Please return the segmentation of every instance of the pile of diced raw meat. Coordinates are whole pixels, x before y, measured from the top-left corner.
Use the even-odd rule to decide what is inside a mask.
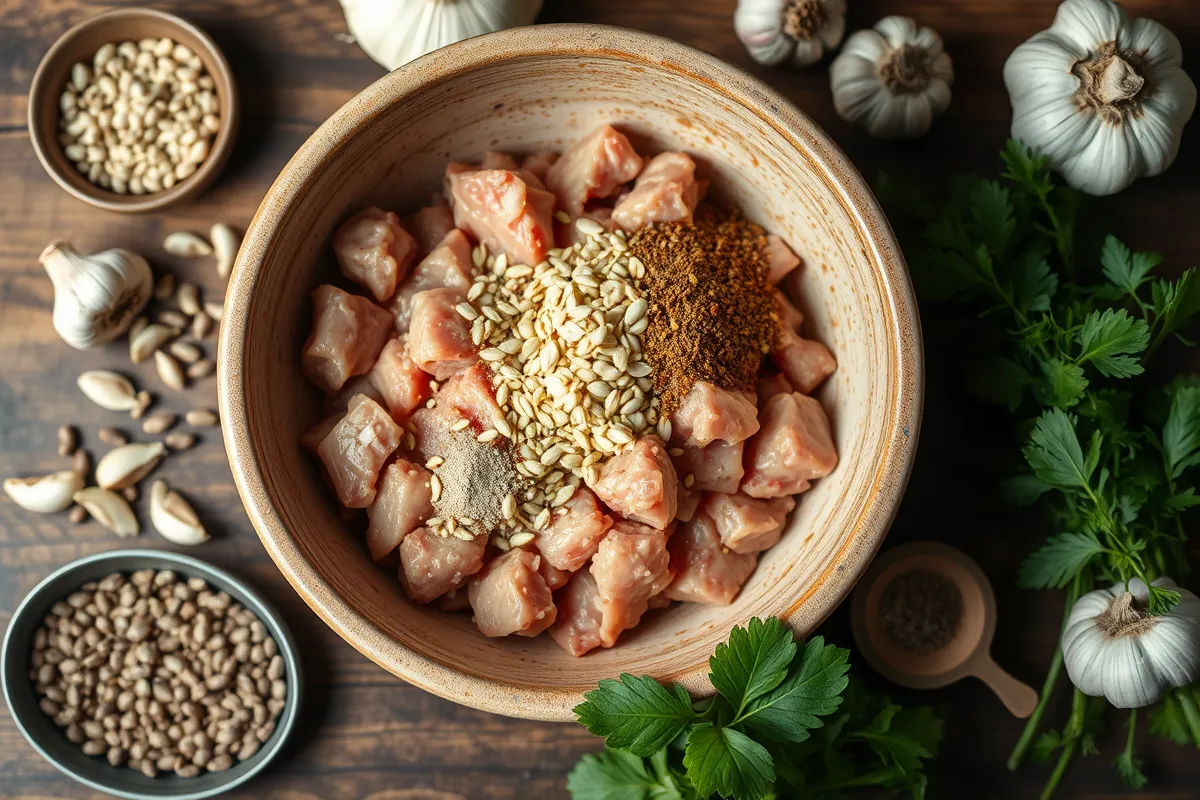
[[[628,231],[659,222],[690,223],[706,189],[687,154],[667,152],[644,160],[621,132],[605,124],[560,156],[541,152],[522,158],[488,152],[480,165],[450,164],[442,196],[407,218],[373,207],[346,219],[334,236],[333,248],[341,274],[361,288],[357,292],[322,284],[313,293],[313,330],[303,352],[303,372],[326,393],[327,416],[304,435],[303,443],[318,456],[339,503],[346,509],[366,509],[366,547],[376,562],[398,565],[400,579],[411,601],[470,611],[485,636],[534,635],[546,631],[572,656],[612,645],[648,611],[678,601],[728,605],[755,568],[759,553],[777,543],[797,496],[838,462],[826,414],[810,394],[837,366],[825,346],[799,336],[802,314],[776,289],[783,324],[755,395],[697,382],[672,416],[671,442],[647,435],[604,464],[592,486],[581,485],[559,515],[528,544],[505,551],[489,544],[488,536],[439,536],[422,524],[434,514],[428,461],[436,434],[466,419],[470,432],[483,432],[500,414],[489,367],[479,360],[466,320],[454,308],[464,300],[478,269],[472,258],[476,242],[516,263],[538,265],[552,248],[571,245],[576,229],[562,220],[584,218]],[[800,263],[784,242],[771,235],[767,255],[773,284]]]

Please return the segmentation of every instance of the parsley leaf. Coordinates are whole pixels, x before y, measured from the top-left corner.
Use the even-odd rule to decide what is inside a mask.
[[[969,197],[969,212],[974,222],[974,231],[993,254],[1001,255],[1009,248],[1016,225],[1009,190],[995,181],[980,180],[971,187]]]
[[[730,633],[727,643],[719,644],[710,660],[711,683],[730,704],[736,716],[740,715],[749,703],[777,687],[787,677],[789,665],[798,650],[792,632],[780,619],[772,617],[766,620],[752,618],[746,628],[734,627]]]
[[[808,738],[810,729],[819,727],[824,723],[818,718],[835,712],[842,701],[841,695],[848,683],[849,651],[832,645],[825,645],[823,637],[817,636],[809,640],[787,679],[772,692],[752,702],[739,719],[758,733],[778,741],[800,742]]]
[[[1120,241],[1110,234],[1105,240],[1100,256],[1102,271],[1108,280],[1129,295],[1136,296],[1139,288],[1147,282],[1149,273],[1157,266],[1163,262],[1163,257],[1155,253],[1133,253]]]
[[[1078,405],[1089,383],[1081,366],[1057,358],[1053,358],[1040,364],[1047,383],[1040,393],[1043,404],[1065,409]]]
[[[1000,156],[1007,167],[1003,176],[1017,184],[1030,193],[1043,195],[1049,194],[1053,187],[1047,165],[1046,157],[1036,153],[1021,141],[1010,138]]]
[[[920,772],[922,759],[935,757],[942,734],[942,721],[934,715],[932,709],[925,707],[907,710],[888,702],[866,729],[850,736],[867,742],[885,763],[893,763],[908,777]]]
[[[1129,751],[1122,751],[1112,763],[1123,783],[1132,788],[1140,790],[1147,785],[1148,779],[1140,769],[1144,760]]]
[[[685,796],[675,784],[668,772],[660,772],[656,775],[651,775],[642,758],[622,750],[609,750],[601,753],[585,755],[569,774],[567,780],[567,788],[574,800],[684,800]],[[662,762],[665,770],[665,750]]]
[[[598,688],[585,694],[586,700],[573,710],[577,718],[594,735],[605,737],[608,747],[628,751],[646,758],[668,746],[696,717],[689,694],[680,685],[669,690],[648,676],[635,677],[629,674],[621,674],[620,680],[606,679],[599,682]]]
[[[1143,373],[1143,368],[1134,356],[1145,350],[1150,340],[1149,328],[1144,320],[1132,318],[1124,309],[1117,311],[1108,309],[1089,313],[1079,330],[1078,339],[1082,352],[1077,360],[1081,363],[1091,362],[1104,376],[1126,378]]]
[[[1169,612],[1182,600],[1181,593],[1176,590],[1150,585],[1148,589],[1148,597],[1147,610],[1153,616],[1158,616]]]
[[[1161,703],[1149,712],[1149,732],[1153,735],[1169,739],[1180,745],[1194,745],[1191,733],[1180,696],[1186,693],[1193,693],[1200,697],[1200,691],[1191,686],[1173,690],[1165,695]]]
[[[1043,250],[1037,249],[1022,253],[1014,259],[1012,266],[1013,301],[1016,306],[1026,312],[1044,312],[1050,310],[1052,298],[1057,291],[1058,283],[1057,275],[1053,273]]]
[[[1045,412],[1037,421],[1024,450],[1025,457],[1037,478],[1050,485],[1064,487],[1087,487],[1098,463],[1100,444],[1098,434],[1092,438],[1086,459],[1074,429],[1075,418],[1056,407]]]
[[[775,780],[773,760],[767,750],[744,734],[731,728],[717,727],[707,723],[694,728],[689,737],[683,761],[689,779],[701,797],[717,794],[724,798],[755,800],[766,796]]]
[[[1066,532],[1050,538],[1047,543],[1030,555],[1021,563],[1018,574],[1018,585],[1024,588],[1061,588],[1067,585],[1079,571],[1086,567],[1095,556],[1105,552],[1105,548],[1095,537],[1082,533]]]
[[[1156,323],[1160,328],[1157,338],[1161,339],[1177,330],[1200,311],[1200,280],[1196,279],[1195,270],[1188,269],[1174,282],[1161,279],[1153,282],[1151,286],[1152,299],[1156,317]]]
[[[1183,387],[1176,392],[1162,434],[1162,445],[1166,472],[1169,478],[1177,480],[1187,467],[1194,465],[1200,458],[1200,387]]]

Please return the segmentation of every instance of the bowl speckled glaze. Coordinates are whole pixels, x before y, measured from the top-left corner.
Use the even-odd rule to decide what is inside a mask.
[[[804,637],[841,602],[872,558],[887,531],[902,495],[915,450],[923,396],[921,337],[910,281],[893,233],[863,179],[819,127],[766,85],[711,55],[655,36],[602,26],[546,25],[501,32],[451,45],[387,75],[346,104],[317,131],[286,166],[249,225],[228,292],[220,349],[220,407],[228,453],[243,502],[267,550],[300,595],[340,635],[384,669],[444,698],[497,713],[546,720],[570,720],[572,708],[599,679],[627,672],[680,682],[695,694],[710,693],[706,660],[732,627],[755,615],[779,615]],[[334,272],[329,240],[337,224],[362,206],[375,205],[405,213],[425,203],[450,161],[477,159],[483,151],[561,150],[603,121],[619,125],[642,153],[679,149],[695,156],[718,198],[738,204],[748,217],[783,237],[805,261],[795,282],[802,292],[807,334],[825,342],[839,359],[838,370],[818,393],[832,421],[840,457],[839,467],[802,496],[781,543],[763,554],[757,569],[730,607],[691,605],[651,613],[613,648],[575,659],[564,653],[549,637],[489,639],[476,632],[468,614],[451,614],[408,602],[394,573],[370,562],[359,530],[344,525],[316,464],[297,439],[319,416],[320,395],[300,374],[300,351],[311,326],[309,292]]]

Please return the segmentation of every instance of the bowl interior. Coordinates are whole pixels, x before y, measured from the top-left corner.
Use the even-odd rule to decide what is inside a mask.
[[[243,584],[200,560],[163,551],[127,550],[95,554],[67,565],[43,581],[27,596],[9,624],[4,643],[2,668],[5,699],[18,726],[38,751],[58,769],[89,786],[125,798],[195,798],[215,796],[243,782],[261,770],[280,751],[298,716],[303,684],[294,641],[275,610]],[[143,568],[170,569],[185,577],[200,577],[256,613],[278,645],[285,662],[289,694],[273,734],[254,756],[220,773],[205,773],[190,779],[172,775],[150,778],[126,766],[113,767],[102,757],[86,756],[38,706],[39,699],[29,675],[33,635],[53,605],[88,581],[98,580],[114,572],[130,573]]]
[[[72,28],[58,40],[44,58],[31,85],[29,112],[30,131],[36,152],[44,167],[61,186],[77,198],[112,211],[139,212],[162,208],[193,196],[205,187],[222,169],[230,154],[237,129],[236,91],[231,70],[224,56],[209,36],[191,23],[167,13],[148,9],[122,9],[97,15]],[[208,158],[192,174],[169,189],[145,195],[120,195],[93,184],[68,160],[58,140],[59,102],[74,64],[81,61],[90,67],[95,53],[103,44],[167,37],[187,47],[200,57],[208,74],[213,78],[221,115],[221,128],[212,141]]]
[[[882,539],[908,474],[921,402],[919,337],[910,288],[890,231],[858,176],[819,129],[766,87],[714,58],[652,36],[594,26],[537,26],[461,43],[389,75],[352,101],[317,133],[287,167],[251,225],[235,272],[222,339],[222,416],[235,477],[259,534],[289,580],[331,626],[380,665],[442,696],[500,713],[547,719],[569,719],[571,706],[599,679],[626,671],[680,681],[696,693],[708,690],[706,660],[731,627],[755,615],[783,615],[803,635],[821,621],[846,594]],[[548,638],[489,640],[476,632],[468,614],[450,614],[408,602],[393,571],[371,564],[358,529],[344,526],[314,461],[298,444],[299,435],[318,418],[320,397],[301,375],[298,357],[311,325],[309,292],[335,275],[329,244],[333,228],[356,209],[373,204],[405,214],[428,201],[449,161],[477,159],[485,151],[561,150],[603,121],[619,126],[642,153],[681,149],[695,156],[717,195],[789,242],[806,262],[794,279],[807,318],[806,333],[830,345],[840,366],[819,394],[832,420],[841,459],[837,470],[802,497],[781,543],[767,552],[732,606],[689,605],[650,614],[614,648],[573,659]]]

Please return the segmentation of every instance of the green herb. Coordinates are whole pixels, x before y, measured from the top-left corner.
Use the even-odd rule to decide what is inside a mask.
[[[925,797],[924,763],[935,757],[943,725],[930,708],[906,709],[867,694],[847,677],[849,652],[814,637],[798,647],[790,630],[779,619],[753,619],[743,628],[736,626],[710,659],[710,679],[718,695],[693,705],[682,687],[665,688],[647,676],[622,675],[619,680],[604,680],[574,711],[592,733],[606,738],[607,751],[584,757],[570,774],[567,786],[575,800],[703,800],[713,797],[751,799],[800,795],[833,800],[858,787],[881,787],[906,792],[913,798]]]
[[[879,192],[897,226],[918,292],[929,302],[954,301],[959,314],[942,311],[926,320],[949,326],[953,340],[976,348],[961,354],[968,362],[967,389],[1011,411],[1027,469],[1003,485],[1009,499],[1022,505],[1041,504],[1053,528],[1047,542],[1026,559],[1019,572],[1019,585],[1033,589],[1065,589],[1067,609],[1096,584],[1186,576],[1184,512],[1200,503],[1194,480],[1200,457],[1200,382],[1182,378],[1164,386],[1146,385],[1145,362],[1171,338],[1191,346],[1179,332],[1200,310],[1200,281],[1190,269],[1174,280],[1155,275],[1164,260],[1155,253],[1134,253],[1112,235],[1092,244],[1083,232],[1082,196],[1056,183],[1042,158],[1019,142],[1010,141],[1001,155],[1005,168],[1000,181],[968,176],[957,181],[943,203],[933,203],[882,177]],[[1107,704],[1074,691],[1070,715],[1063,729],[1038,732],[1062,667],[1062,652],[1054,654],[1039,703],[1009,761],[1013,769],[1032,751],[1036,760],[1057,759],[1043,796],[1051,794],[1075,753],[1093,755]],[[1150,715],[1150,732],[1200,747],[1200,717],[1195,686],[1173,692]],[[1118,775],[1132,787],[1146,783],[1134,750],[1136,715],[1130,715],[1125,748],[1114,763]],[[1164,614],[1180,601],[1178,592],[1150,587],[1149,613]]]

